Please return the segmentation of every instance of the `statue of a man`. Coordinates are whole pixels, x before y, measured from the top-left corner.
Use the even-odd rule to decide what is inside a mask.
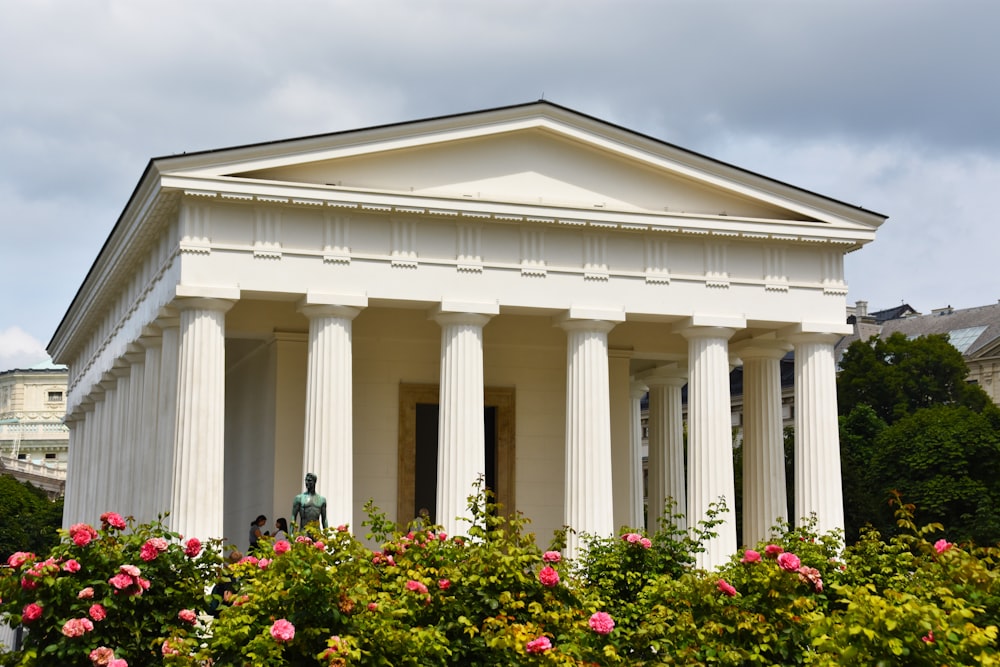
[[[320,522],[322,528],[327,529],[326,504],[326,498],[316,493],[315,488],[317,478],[315,474],[310,472],[306,474],[305,479],[306,491],[296,496],[293,501],[292,510],[292,520],[294,524],[298,520],[300,529],[304,529],[307,524]]]

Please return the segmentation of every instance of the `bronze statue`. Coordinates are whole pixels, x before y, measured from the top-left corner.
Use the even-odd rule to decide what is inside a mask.
[[[323,529],[327,529],[326,504],[326,498],[316,493],[315,488],[317,478],[315,474],[310,472],[306,474],[305,479],[306,491],[296,496],[293,501],[292,512],[292,523],[298,522],[300,529],[304,529],[307,524],[319,522]]]

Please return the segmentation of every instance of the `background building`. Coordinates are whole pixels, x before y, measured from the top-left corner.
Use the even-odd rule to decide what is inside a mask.
[[[66,408],[67,368],[46,363],[27,369],[17,369],[0,372],[0,474],[8,474],[46,490],[51,495],[61,495],[65,484],[68,453],[69,430],[63,422]]]

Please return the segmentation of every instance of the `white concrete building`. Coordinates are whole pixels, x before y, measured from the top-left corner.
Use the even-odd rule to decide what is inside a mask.
[[[450,533],[463,532],[466,497],[482,473],[504,505],[527,513],[542,540],[562,525],[598,535],[642,521],[637,385],[665,388],[656,405],[664,419],[655,441],[657,495],[683,498],[690,523],[733,490],[728,372],[737,357],[748,358],[746,392],[755,394],[745,445],[756,453],[752,493],[764,513],[774,511],[785,488],[769,480],[771,459],[781,449],[780,388],[774,381],[778,358],[793,346],[797,355],[798,514],[818,513],[822,529],[842,525],[833,345],[846,331],[843,256],[872,240],[884,216],[780,183],[547,102],[291,140],[153,159],[49,345],[53,359],[71,366],[67,419],[72,431],[65,522],[94,521],[107,508],[146,518],[168,509],[173,528],[187,535],[226,536],[238,544],[256,514],[286,515],[307,471],[316,472],[332,524],[360,525],[368,498],[404,523],[425,507]],[[738,548],[731,517],[699,563],[713,567]],[[685,467],[677,432],[680,379],[690,383],[689,456]]]
[[[66,367],[44,363],[25,369],[13,369],[0,372],[0,474],[8,474],[21,481],[26,481],[45,490],[52,498],[62,495],[65,484],[69,437],[69,430],[62,421],[66,410],[66,393],[68,373]]]

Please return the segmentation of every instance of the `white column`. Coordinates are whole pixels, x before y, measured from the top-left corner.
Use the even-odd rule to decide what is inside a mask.
[[[575,559],[581,546],[580,533],[609,537],[614,532],[613,513],[608,352],[608,333],[617,322],[573,319],[560,322],[567,335],[567,386],[564,506],[565,524],[572,530],[567,536],[566,556]]]
[[[173,466],[171,515],[169,521],[172,529],[186,537],[195,536],[203,539],[223,536],[224,479],[225,339],[225,313],[234,305],[230,300],[207,298],[183,298],[174,302],[180,313],[175,445]]]
[[[114,433],[117,379],[109,371],[103,375],[100,385],[104,391],[100,406],[101,421],[99,428],[97,454],[96,459],[92,465],[94,483],[93,487],[92,504],[88,509],[87,522],[96,523],[101,513],[115,509],[110,506],[113,500],[109,486],[112,482],[111,471],[114,464]]]
[[[750,546],[770,537],[770,528],[780,520],[787,520],[787,504],[781,390],[781,374],[780,361],[791,348],[788,344],[777,341],[753,341],[739,350],[743,363],[743,543]]]
[[[644,515],[644,490],[642,460],[642,434],[641,411],[641,399],[646,395],[648,388],[642,381],[630,381],[629,408],[630,415],[629,426],[629,491],[630,497],[628,526],[639,528],[645,526]]]
[[[129,410],[130,386],[130,368],[123,356],[117,360],[111,372],[118,379],[114,394],[114,413],[111,436],[112,451],[111,477],[108,484],[109,500],[105,509],[128,515],[126,488],[128,482],[122,483],[123,472],[128,466],[125,455],[127,448],[127,425]]]
[[[681,332],[689,343],[688,424],[688,504],[687,519],[689,527],[695,526],[706,517],[710,505],[724,500],[727,510],[715,518],[722,522],[712,529],[718,535],[704,543],[705,551],[696,555],[696,565],[701,568],[712,569],[722,564],[736,551],[735,494],[731,422],[728,341],[734,332],[731,328],[706,326],[686,329]]]
[[[88,414],[81,403],[73,414],[67,415],[66,423],[70,430],[67,457],[67,474],[64,495],[62,527],[67,528],[74,523],[79,500],[81,482],[79,464],[81,453],[85,446],[85,435],[87,418]]]
[[[834,346],[841,336],[833,334],[799,334],[787,338],[794,344],[795,358],[795,511],[797,520],[815,514],[817,518],[817,529],[821,532],[844,528],[844,519],[838,423]]]
[[[353,385],[352,362],[352,321],[360,312],[359,308],[331,305],[302,305],[299,309],[309,320],[308,363],[306,397],[306,417],[304,441],[303,476],[310,472],[316,474],[327,498],[327,518],[329,525],[349,524],[353,522]]]
[[[155,322],[161,330],[160,367],[160,384],[157,396],[157,407],[158,411],[154,462],[157,472],[152,488],[153,504],[157,514],[169,512],[172,508],[177,396],[178,377],[179,333],[179,319],[175,311],[171,309]]]
[[[458,517],[469,518],[468,497],[473,491],[473,485],[485,472],[483,348],[483,328],[492,316],[478,313],[437,312],[433,317],[442,328],[440,382],[436,512],[435,520],[449,533],[460,534],[466,531],[469,524]]]
[[[632,417],[632,402],[630,396],[630,362],[633,354],[631,349],[609,349],[609,387],[611,439],[612,447],[613,524],[615,528],[626,526],[635,526],[632,520],[635,491],[633,484]]]
[[[136,455],[141,463],[136,470],[139,487],[137,513],[137,519],[143,522],[150,521],[166,510],[166,505],[157,505],[158,499],[155,490],[162,469],[158,469],[154,463],[159,455],[158,447],[160,366],[162,350],[162,341],[159,329],[147,328],[139,340],[144,352],[141,407],[139,411],[136,445]]]
[[[82,403],[85,414],[83,446],[78,452],[73,464],[75,468],[68,468],[70,474],[75,477],[77,489],[71,514],[64,513],[64,527],[87,520],[89,516],[90,508],[94,501],[93,492],[96,485],[95,479],[99,444],[97,435],[101,418],[97,408],[100,402],[98,394],[92,391]]]
[[[139,453],[143,436],[140,426],[142,413],[142,392],[144,384],[145,362],[145,352],[138,344],[130,344],[125,357],[129,364],[127,410],[124,416],[123,446],[121,452],[123,478],[122,490],[123,498],[122,511],[136,518],[140,515],[138,510],[146,491],[141,478],[146,467]]]
[[[684,455],[682,389],[687,382],[686,371],[675,367],[663,367],[642,376],[649,387],[649,407],[647,424],[649,435],[648,469],[649,479],[648,520],[649,530],[654,531],[664,528],[663,513],[668,497],[674,501],[674,513],[685,514],[687,510],[686,476]],[[677,520],[667,516],[668,522],[682,529],[688,524],[683,516]]]

